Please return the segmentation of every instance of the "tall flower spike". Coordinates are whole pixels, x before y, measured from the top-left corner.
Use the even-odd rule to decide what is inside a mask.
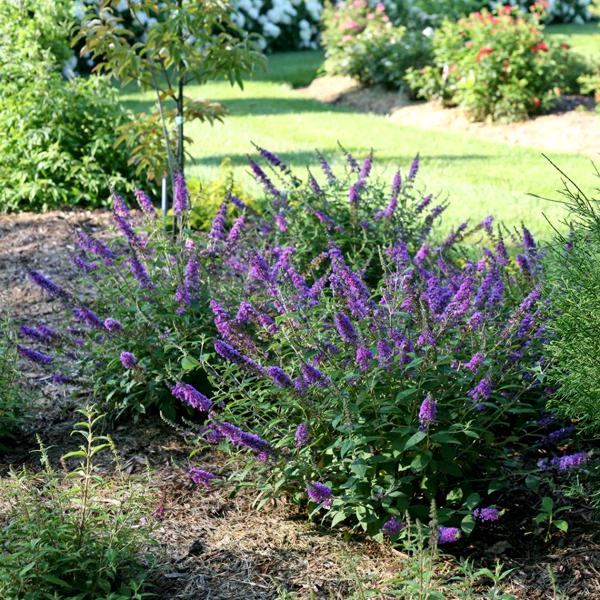
[[[48,355],[43,353],[21,345],[17,345],[17,351],[19,355],[37,364],[43,365],[51,363],[54,359]]]
[[[123,217],[127,217],[129,214],[129,210],[126,205],[123,198],[113,189],[111,193],[113,200],[113,210],[116,215]]]
[[[358,336],[350,319],[345,313],[339,311],[334,317],[334,324],[341,338],[345,341],[349,343],[356,343],[358,340]]]
[[[436,419],[437,413],[437,403],[429,393],[425,398],[421,404],[419,411],[419,420],[421,428],[425,429],[431,425]]]
[[[419,168],[420,160],[420,156],[418,152],[411,164],[408,175],[408,180],[410,181],[414,181],[418,172]]]
[[[312,501],[317,504],[322,504],[323,507],[327,509],[331,508],[333,497],[332,490],[326,485],[316,481],[314,481],[306,486],[307,494]]]
[[[208,412],[212,406],[212,401],[203,394],[194,388],[192,385],[179,382],[171,388],[171,394],[179,400],[187,404],[196,410],[203,412]]]
[[[40,272],[32,270],[29,275],[33,282],[46,291],[52,297],[65,301],[69,300],[69,295],[64,289],[45,276]]]
[[[144,213],[149,217],[153,219],[157,217],[155,209],[153,204],[150,198],[144,191],[140,189],[136,189],[134,192],[138,204]]]
[[[173,211],[175,215],[179,216],[189,209],[189,194],[184,176],[179,170],[174,175],[174,194]]]

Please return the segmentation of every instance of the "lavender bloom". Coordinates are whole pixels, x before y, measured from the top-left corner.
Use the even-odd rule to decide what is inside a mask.
[[[527,277],[531,276],[531,270],[527,258],[523,254],[519,254],[515,257],[515,261],[522,272]]]
[[[241,210],[247,209],[247,205],[239,198],[233,194],[229,193],[229,199],[232,203],[235,206]]]
[[[421,429],[425,429],[431,425],[436,419],[437,413],[437,404],[436,402],[429,393],[422,402],[419,411],[419,420]]]
[[[86,273],[92,272],[98,268],[98,265],[95,263],[91,263],[86,261],[82,258],[78,256],[73,256],[71,260],[76,267],[80,270]]]
[[[282,198],[281,192],[277,189],[273,183],[260,166],[254,161],[250,159],[249,164],[251,169],[256,179],[262,184],[265,191],[273,196],[278,199]]]
[[[271,281],[271,275],[268,264],[266,262],[259,254],[255,254],[253,258],[251,259],[250,264],[249,276],[252,278],[260,281],[269,282]]]
[[[335,228],[336,224],[334,220],[326,214],[323,212],[315,209],[314,214],[320,222],[331,227]]]
[[[156,212],[153,204],[151,200],[147,194],[143,190],[139,189],[135,189],[134,194],[138,203],[138,204],[144,213],[151,218],[156,218]]]
[[[125,369],[134,369],[137,365],[137,360],[135,356],[130,352],[124,351],[120,353],[120,360],[122,364]]]
[[[270,444],[266,441],[255,434],[243,431],[234,425],[228,422],[223,422],[216,425],[221,434],[232,442],[237,445],[246,447],[258,453],[269,453],[271,450]]]
[[[358,203],[360,196],[360,192],[362,188],[362,182],[363,181],[359,180],[351,186],[348,193],[348,199],[351,205],[356,206]]]
[[[373,155],[371,151],[368,156],[364,160],[361,166],[359,173],[359,180],[364,181],[369,177],[372,167],[372,163]]]
[[[487,400],[492,392],[492,381],[488,378],[484,378],[479,381],[477,385],[466,394],[473,399],[472,400],[476,402],[480,400]]]
[[[560,471],[565,471],[573,469],[582,466],[588,462],[589,458],[587,452],[579,452],[574,454],[557,457],[552,460],[552,464]]]
[[[183,214],[189,207],[189,195],[185,179],[183,173],[178,171],[174,173],[174,194],[173,211],[176,216]]]
[[[519,309],[520,312],[525,312],[530,311],[535,304],[541,297],[541,291],[537,288],[536,288],[530,292],[523,301],[520,306]]]
[[[108,318],[106,319],[105,319],[103,324],[105,329],[110,332],[112,333],[117,332],[122,330],[122,326],[120,322],[112,318]]]
[[[332,495],[332,491],[327,485],[314,481],[310,484],[308,484],[306,489],[308,497],[316,504],[322,504],[323,507],[327,509],[331,508],[333,499]]]
[[[235,329],[228,313],[218,302],[213,299],[211,299],[209,303],[210,308],[214,315],[214,322],[218,331],[224,338],[232,338],[235,334]]]
[[[442,244],[443,249],[447,249],[454,245],[462,233],[467,227],[467,222],[463,222],[458,228],[450,233]]]
[[[153,284],[151,281],[147,271],[145,267],[135,252],[133,252],[129,259],[130,270],[134,277],[138,282],[140,286],[145,289],[149,289],[153,288]]]
[[[38,329],[24,325],[19,327],[19,337],[27,337],[35,341],[44,343],[48,341],[47,336],[43,335]]]
[[[508,253],[505,246],[504,241],[500,239],[495,248],[496,251],[497,261],[500,265],[504,266],[508,265],[509,259]]]
[[[253,308],[252,304],[246,301],[242,301],[238,309],[235,320],[239,324],[244,324],[248,322],[255,313],[255,309]]]
[[[417,252],[414,257],[414,262],[417,266],[421,266],[427,256],[429,252],[429,246],[427,243],[423,243],[419,250]]]
[[[373,358],[373,353],[367,348],[363,346],[358,346],[356,352],[356,361],[361,371],[365,371],[368,370],[370,363]]]
[[[524,248],[530,253],[533,254],[536,252],[537,248],[536,244],[530,231],[522,224],[522,240]]]
[[[227,214],[228,205],[227,201],[223,201],[220,205],[212,222],[212,225],[208,235],[210,239],[214,242],[221,240],[225,240],[226,237],[225,222]]]
[[[319,153],[318,155],[321,168],[326,177],[329,184],[335,183],[336,179],[330,166],[326,159],[323,155]]]
[[[17,349],[18,353],[21,357],[25,358],[37,364],[43,365],[51,363],[54,360],[51,356],[27,347],[21,345],[17,345]]]
[[[275,215],[274,220],[277,227],[281,232],[287,232],[288,228],[287,219],[286,221],[285,216],[280,213],[279,213]]]
[[[104,259],[105,264],[110,265],[117,256],[110,248],[100,241],[92,238],[83,232],[78,232],[78,242],[80,247],[84,250],[92,253]]]
[[[300,423],[297,427],[295,433],[295,446],[298,448],[302,448],[306,446],[308,442],[309,436],[309,429],[307,423]]]
[[[482,220],[481,225],[488,234],[491,235],[493,234],[493,220],[494,220],[493,216],[487,216]]]
[[[463,367],[468,370],[475,374],[484,360],[484,354],[481,352],[476,352],[472,357]]]
[[[185,288],[187,293],[190,297],[194,297],[198,293],[200,285],[199,276],[199,265],[197,256],[195,254],[191,254],[188,259],[185,270]]]
[[[433,195],[428,195],[424,197],[423,197],[419,204],[417,205],[416,210],[417,213],[421,213],[430,203],[432,199]]]
[[[228,361],[247,367],[256,372],[262,373],[263,369],[254,361],[248,357],[242,354],[229,344],[221,340],[214,340],[214,348],[217,353]]]
[[[179,400],[187,404],[196,410],[203,412],[208,412],[212,406],[212,401],[192,386],[184,383],[178,383],[171,388],[171,393]]]
[[[46,324],[40,324],[37,328],[38,332],[44,336],[48,340],[59,340],[60,336],[52,327]]]
[[[175,294],[175,301],[181,305],[191,305],[191,298],[185,286],[177,286]],[[181,306],[175,310],[179,314],[185,313],[185,308]]]
[[[442,527],[444,526],[438,528],[438,540],[440,544],[457,542],[460,537],[460,532],[458,528],[450,527]]]
[[[245,217],[240,215],[234,222],[227,236],[227,243],[231,245],[235,244],[238,240],[242,230],[245,225]]]
[[[138,246],[142,246],[141,241],[130,224],[125,218],[120,215],[115,213],[113,217],[118,228],[121,232],[127,239],[131,245]]]
[[[129,211],[123,199],[117,192],[113,190],[112,192],[113,204],[113,210],[115,214],[125,218],[129,215]]]
[[[415,179],[419,169],[420,157],[418,152],[411,164],[408,175],[408,180],[412,182]]]
[[[485,522],[493,522],[498,520],[500,516],[498,508],[489,507],[487,508],[478,508],[473,511],[473,516],[475,520]]]
[[[90,327],[100,329],[104,329],[104,324],[102,320],[97,316],[95,312],[88,308],[84,306],[85,307],[72,309],[77,320],[84,322]]]
[[[211,488],[211,482],[217,477],[213,473],[197,468],[193,468],[189,470],[188,474],[193,483],[197,485],[201,484],[206,488]]]
[[[389,537],[393,537],[397,535],[405,528],[405,524],[399,520],[395,517],[391,517],[390,519],[386,521],[382,527],[383,533]]]
[[[349,343],[356,343],[358,339],[358,336],[349,317],[343,312],[338,312],[334,317],[334,324],[341,338],[345,341]]]
[[[390,364],[393,354],[391,346],[384,340],[378,340],[376,345],[378,354],[378,362],[380,367],[386,367]]]
[[[266,372],[273,381],[277,387],[284,388],[293,387],[293,382],[289,377],[281,368],[276,366],[266,367]]]
[[[277,332],[278,328],[273,318],[269,315],[265,313],[259,313],[256,318],[258,324],[266,329],[273,334]]]
[[[31,270],[29,275],[33,282],[46,291],[51,296],[65,301],[69,299],[68,293],[62,288],[38,271]]]
[[[545,439],[548,444],[553,444],[566,437],[570,435],[574,430],[574,426],[568,426],[559,429],[547,435]]]
[[[516,335],[519,337],[525,337],[529,330],[533,327],[534,323],[534,317],[530,314],[526,314],[521,321],[517,330]]]
[[[316,384],[320,387],[327,387],[329,384],[329,379],[324,375],[315,367],[307,363],[303,363],[301,367],[303,378],[307,384]]]
[[[283,172],[288,172],[289,170],[288,168],[278,156],[268,150],[255,145],[261,156],[271,164],[276,167],[280,168]]]
[[[319,184],[315,178],[309,170],[309,185],[312,191],[318,196],[323,196],[323,191],[319,185]]]
[[[469,321],[469,328],[474,331],[480,328],[483,323],[484,319],[484,318],[483,314],[479,311],[475,311],[477,312],[474,312]]]

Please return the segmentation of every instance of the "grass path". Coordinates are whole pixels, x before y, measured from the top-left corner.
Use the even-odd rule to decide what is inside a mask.
[[[357,113],[300,97],[287,82],[306,84],[317,70],[322,59],[318,52],[279,55],[271,58],[268,71],[246,84],[243,91],[221,81],[190,89],[190,94],[223,102],[231,111],[224,123],[213,126],[194,124],[186,131],[194,141],[191,148],[190,175],[206,179],[216,178],[222,159],[230,156],[238,179],[251,190],[255,188],[246,168],[247,154],[253,151],[251,141],[278,153],[292,166],[301,170],[314,163],[313,150],[318,149],[334,159],[334,164],[340,167],[341,161],[337,141],[359,156],[365,155],[374,148],[379,173],[389,178],[397,165],[405,169],[418,151],[422,158],[421,184],[425,190],[451,199],[451,208],[445,220],[453,222],[467,218],[476,219],[492,214],[510,224],[526,221],[538,235],[551,231],[543,213],[555,222],[563,215],[559,205],[529,197],[529,193],[554,197],[562,179],[538,149],[482,141],[474,137],[453,132],[423,130],[391,123],[383,116]],[[558,153],[547,154],[583,188],[590,190],[598,184],[589,157]],[[151,94],[127,92],[122,97],[133,110],[147,110],[152,102]]]

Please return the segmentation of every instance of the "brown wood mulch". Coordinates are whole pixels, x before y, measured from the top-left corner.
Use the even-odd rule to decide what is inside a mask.
[[[600,116],[595,112],[593,98],[564,97],[553,113],[536,117],[526,121],[506,124],[475,123],[469,120],[461,108],[446,108],[435,102],[413,102],[399,92],[393,92],[377,86],[365,88],[351,78],[338,76],[326,76],[315,79],[309,86],[297,91],[303,96],[358,111],[386,115],[390,121],[404,126],[462,133],[490,141],[542,149],[547,151],[573,153],[596,159],[600,158]]]
[[[387,545],[380,545],[337,532],[330,533],[300,517],[294,508],[281,501],[258,511],[253,505],[257,495],[250,487],[233,496],[231,487],[225,486],[208,491],[193,486],[185,473],[192,464],[226,476],[231,468],[223,456],[211,452],[189,459],[190,446],[182,436],[155,418],[117,425],[111,433],[119,449],[127,472],[138,476],[146,472],[151,496],[149,512],[158,509],[160,520],[154,519],[157,561],[150,575],[158,598],[171,599],[248,600],[286,598],[363,598],[369,589],[373,598],[415,597],[392,592],[399,587],[392,582],[406,572],[408,557]],[[73,228],[83,226],[91,231],[102,232],[111,218],[106,211],[0,215],[0,306],[9,306],[18,324],[36,318],[52,320],[53,305],[27,281],[26,272],[33,267],[64,283],[75,274],[69,259],[74,249]],[[488,566],[497,558],[508,568],[515,569],[500,588],[520,599],[572,598],[591,599],[600,598],[600,548],[585,531],[586,523],[582,521],[581,531],[563,541],[563,547],[528,556],[525,542],[520,549],[500,538],[485,548],[478,546],[476,555],[483,555]],[[32,408],[32,418],[23,429],[16,448],[0,458],[0,474],[6,475],[7,465],[35,464],[35,433],[39,433],[55,459],[74,446],[69,433],[76,418],[75,407],[85,401],[40,380],[40,372],[26,369],[26,379],[42,396]],[[450,572],[455,562],[451,556],[441,566]],[[478,581],[477,588],[483,593],[485,581]],[[458,596],[448,593],[449,600]]]

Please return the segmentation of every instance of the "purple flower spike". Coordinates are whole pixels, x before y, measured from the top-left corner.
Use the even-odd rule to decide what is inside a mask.
[[[203,485],[208,490],[211,486],[212,481],[217,477],[213,473],[197,468],[193,468],[189,470],[188,474],[193,483],[197,485]]]
[[[367,348],[363,346],[358,346],[356,352],[356,361],[361,371],[367,371],[373,358],[373,353]]]
[[[285,372],[280,368],[276,366],[266,367],[266,372],[273,381],[275,385],[281,388],[288,388],[293,387],[293,382]]]
[[[395,517],[391,517],[390,519],[386,521],[382,527],[382,530],[384,534],[391,538],[396,536],[405,528],[405,524],[401,521]]]
[[[494,220],[493,216],[487,216],[482,220],[481,224],[484,229],[489,235],[493,235],[493,220]]]
[[[129,210],[126,205],[123,198],[117,192],[113,190],[112,192],[113,204],[113,210],[115,214],[121,217],[127,217],[129,214]]]
[[[201,412],[207,412],[211,409],[213,402],[203,394],[190,385],[185,383],[178,383],[171,388],[171,392],[176,398],[192,407],[193,408]]]
[[[479,367],[483,362],[485,358],[482,352],[478,352],[473,355],[471,359],[464,365],[465,368],[473,373],[477,373]]]
[[[423,244],[417,252],[414,257],[414,263],[420,267],[425,260],[429,252],[429,246],[427,243],[423,243]]]
[[[329,379],[324,375],[315,367],[307,363],[303,363],[301,367],[303,378],[308,384],[315,384],[321,387],[326,387],[329,383]]]
[[[567,455],[553,459],[552,464],[560,471],[566,471],[580,467],[584,465],[588,462],[589,458],[588,454],[585,452],[578,452],[578,453]]]
[[[245,225],[245,217],[242,215],[235,220],[227,236],[227,240],[228,244],[233,245],[237,242],[240,236],[241,232]]]
[[[183,214],[189,207],[189,194],[183,173],[177,171],[174,175],[174,194],[173,211],[176,216]]]
[[[460,537],[460,532],[458,528],[450,527],[445,527],[441,526],[438,530],[438,540],[440,544],[453,543],[457,541]]]
[[[208,235],[213,242],[221,241],[226,239],[225,223],[228,209],[228,202],[224,200],[220,205],[216,212],[214,219],[213,219],[211,228]]]
[[[122,330],[122,326],[120,322],[116,320],[111,318],[106,318],[103,324],[105,329],[110,332],[113,333],[117,332]]]
[[[308,442],[309,436],[309,429],[307,423],[300,423],[297,427],[295,433],[295,446],[298,448],[302,448],[306,446]]]
[[[490,508],[478,508],[473,511],[473,516],[475,520],[485,522],[493,522],[498,520],[500,516],[498,508],[488,507]]]
[[[136,368],[137,364],[137,360],[135,356],[130,352],[124,351],[120,353],[120,360],[122,364],[125,369],[132,369]]]
[[[418,152],[411,164],[408,175],[408,180],[413,182],[417,175],[419,169],[420,161],[420,156]]]
[[[151,281],[145,266],[141,261],[137,254],[134,252],[129,259],[130,269],[134,277],[138,282],[141,288],[148,289],[153,289],[153,284]]]
[[[419,411],[419,420],[421,428],[425,429],[431,425],[435,421],[437,414],[437,404],[436,402],[429,393],[425,398],[421,404]]]
[[[138,204],[144,213],[151,218],[156,218],[156,212],[153,204],[150,198],[144,191],[140,189],[136,189],[134,192]]]
[[[339,311],[334,317],[334,324],[341,338],[345,341],[349,343],[357,343],[358,337],[351,320],[345,313]]]
[[[33,282],[46,291],[51,296],[63,300],[68,300],[69,296],[66,291],[41,273],[37,271],[31,270],[29,275]]]
[[[315,504],[320,504],[327,509],[331,508],[333,499],[332,490],[324,484],[315,481],[310,484],[308,484],[306,490],[309,497]]]
[[[473,399],[472,400],[476,402],[480,400],[487,400],[492,392],[492,384],[491,380],[487,378],[484,378],[479,381],[477,385],[466,394]]]
[[[54,359],[48,355],[43,353],[21,345],[17,345],[17,350],[20,356],[40,365],[50,364]]]

